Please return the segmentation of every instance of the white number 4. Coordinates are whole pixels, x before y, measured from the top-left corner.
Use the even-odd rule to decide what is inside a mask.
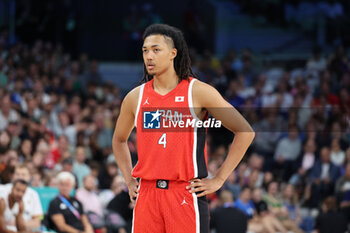
[[[163,145],[163,148],[166,148],[166,133],[163,133],[161,137],[159,138],[158,143],[159,145]]]

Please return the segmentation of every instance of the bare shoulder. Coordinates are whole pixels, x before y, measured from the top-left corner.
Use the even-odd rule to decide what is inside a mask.
[[[137,102],[139,95],[141,87],[141,86],[142,85],[138,86],[133,89],[125,96],[124,101],[126,100],[129,101],[135,101]]]
[[[137,106],[140,92],[141,88],[141,85],[140,85],[131,90],[124,98],[122,103],[122,107],[128,109],[135,114]]]

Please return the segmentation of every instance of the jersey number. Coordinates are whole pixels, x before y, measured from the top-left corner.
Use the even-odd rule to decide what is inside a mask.
[[[166,148],[166,133],[163,133],[161,137],[159,138],[158,143],[159,145],[163,145],[163,148]]]

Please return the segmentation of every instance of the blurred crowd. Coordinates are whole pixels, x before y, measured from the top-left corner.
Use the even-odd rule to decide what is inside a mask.
[[[238,52],[232,50],[220,59],[206,49],[201,56],[191,49],[193,69],[200,79],[216,87],[229,103],[241,111],[256,132],[256,138],[244,159],[218,192],[208,196],[212,215],[211,226],[219,232],[225,232],[232,227],[253,232],[311,232],[314,228],[323,230],[330,226],[333,233],[344,230],[350,219],[350,130],[349,126],[350,102],[350,62],[345,47],[337,46],[332,54],[324,54],[320,48],[315,47],[309,60],[305,61],[305,66],[290,70],[284,68],[260,65],[258,57],[249,48]],[[117,166],[111,149],[112,135],[123,97],[120,89],[112,83],[105,82],[99,70],[98,61],[89,59],[88,55],[82,53],[75,61],[59,46],[48,42],[38,41],[31,46],[20,43],[9,46],[5,30],[0,37],[0,177],[2,194],[7,195],[17,202],[24,201],[23,219],[29,229],[39,228],[41,223],[59,231],[64,231],[71,227],[84,232],[117,232],[129,231],[132,218],[132,209],[124,181]],[[208,132],[208,163],[209,177],[214,176],[227,153],[229,144],[223,132]],[[59,195],[51,201],[47,211],[40,211],[40,199],[36,191],[37,187],[51,187],[59,189]],[[134,165],[137,160],[136,135],[133,131],[128,142]],[[337,226],[332,226],[332,222],[325,226],[321,219],[337,218]],[[71,206],[67,205],[63,208],[58,203],[61,198],[67,199]],[[9,184],[16,179],[31,183],[28,188],[20,182]],[[7,222],[13,227],[17,225],[20,217]],[[241,219],[238,221],[222,221],[225,219]],[[74,188],[75,197],[69,195]],[[69,222],[72,217],[80,221]],[[25,203],[35,203],[34,207]]]

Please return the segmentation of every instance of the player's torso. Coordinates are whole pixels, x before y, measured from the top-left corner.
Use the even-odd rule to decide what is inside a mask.
[[[148,179],[188,180],[195,177],[206,176],[205,130],[193,127],[196,117],[193,107],[192,90],[194,79],[190,78],[189,80],[183,80],[171,91],[165,95],[161,95],[154,91],[153,86],[153,80],[141,86],[138,103],[137,116],[134,123],[137,127],[137,145],[139,161],[133,171],[133,176]]]

